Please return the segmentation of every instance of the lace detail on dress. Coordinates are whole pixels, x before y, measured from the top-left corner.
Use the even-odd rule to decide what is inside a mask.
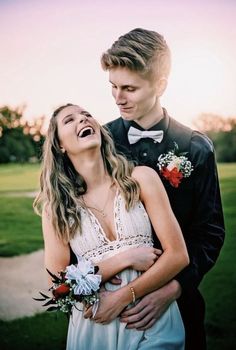
[[[120,241],[114,241],[107,245],[90,251],[85,252],[82,256],[87,259],[96,262],[100,260],[106,255],[111,252],[118,253],[121,249],[124,250],[123,248],[130,248],[140,246],[140,245],[145,246],[152,246],[152,240],[148,240],[148,239],[144,240],[142,236],[137,236],[136,238],[132,238]]]
[[[140,201],[132,208],[127,212],[125,206],[125,202],[121,194],[117,191],[114,201],[114,224],[116,236],[115,240],[111,241],[107,238],[103,229],[95,215],[89,210],[81,209],[81,234],[78,233],[70,242],[72,249],[76,255],[82,256],[95,262],[99,261],[106,255],[113,255],[121,250],[123,250],[140,245],[153,246],[151,225],[147,214],[141,202]]]

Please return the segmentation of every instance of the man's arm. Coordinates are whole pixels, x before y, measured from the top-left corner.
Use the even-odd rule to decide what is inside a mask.
[[[126,328],[133,329],[137,329],[141,331],[150,328],[163,314],[167,309],[171,303],[180,297],[181,293],[181,288],[180,284],[176,280],[172,280],[164,286],[153,292],[143,297],[134,307],[130,308],[123,312],[122,312],[120,320],[122,322],[127,323]]]
[[[191,221],[184,233],[190,259],[190,265],[185,268],[176,278],[184,289],[197,287],[206,273],[213,267],[218,257],[224,241],[225,234],[224,221],[221,200],[218,177],[215,159],[214,150],[211,141],[201,134],[195,133],[192,139],[191,146],[191,156],[193,164],[195,167],[193,174],[194,188],[194,210]]]
[[[190,181],[194,181],[194,197],[195,208],[189,225],[186,225],[184,232],[185,239],[190,259],[190,263],[176,278],[165,286],[147,295],[134,307],[126,311],[121,315],[126,318],[121,318],[129,323],[128,328],[134,328],[145,329],[150,327],[164,312],[173,300],[175,300],[181,295],[182,289],[197,287],[201,281],[205,273],[214,265],[216,261],[224,241],[225,232],[218,178],[212,142],[205,136],[197,132],[193,132],[191,142],[190,152],[192,162],[194,166],[194,171],[191,176]],[[119,146],[120,140],[125,132],[121,118],[106,125],[112,135],[117,147]],[[125,156],[129,149],[125,147],[123,152]]]
[[[215,162],[214,151],[211,142],[201,134],[195,133],[191,143],[191,157],[194,167],[194,176],[192,180],[194,183],[194,212],[190,224],[186,229],[184,233],[190,259],[190,263],[181,273],[176,276],[176,279],[170,282],[165,286],[154,292],[144,297],[135,307],[123,312],[121,320],[128,323],[128,328],[136,328],[143,330],[151,327],[154,323],[166,310],[172,301],[176,299],[181,295],[182,289],[187,289],[196,288],[199,284],[204,276],[215,263],[219,254],[224,241],[225,231],[217,171]]]

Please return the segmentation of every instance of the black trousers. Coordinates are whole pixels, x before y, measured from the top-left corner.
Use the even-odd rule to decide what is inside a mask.
[[[205,303],[203,298],[198,289],[183,291],[181,297],[177,300],[179,308],[181,313],[185,328],[186,338],[185,350],[206,350],[206,337],[204,324],[205,314]]]

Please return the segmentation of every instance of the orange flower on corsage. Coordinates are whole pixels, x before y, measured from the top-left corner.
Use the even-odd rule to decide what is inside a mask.
[[[159,156],[157,165],[158,165],[160,171],[160,175],[166,179],[173,187],[178,188],[178,187],[181,182],[183,178],[186,178],[190,176],[192,171],[193,171],[193,167],[191,163],[186,156],[187,152],[177,154],[178,150],[178,146],[177,143],[174,143],[174,149],[165,154],[162,154]]]

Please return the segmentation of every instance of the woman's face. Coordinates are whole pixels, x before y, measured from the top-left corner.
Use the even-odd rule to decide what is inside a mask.
[[[68,156],[78,155],[80,153],[89,149],[97,148],[101,146],[101,136],[99,124],[96,121],[90,114],[81,107],[72,105],[74,106],[68,106],[62,109],[56,116],[57,120],[58,138],[63,152],[65,150]]]

